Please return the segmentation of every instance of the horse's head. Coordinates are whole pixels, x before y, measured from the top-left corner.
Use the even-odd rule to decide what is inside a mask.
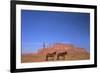
[[[56,52],[53,53],[56,54]]]
[[[67,52],[64,53],[67,54]]]

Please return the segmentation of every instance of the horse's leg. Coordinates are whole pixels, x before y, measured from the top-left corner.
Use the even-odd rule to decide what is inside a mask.
[[[66,55],[64,55],[64,61],[66,59]]]
[[[46,61],[48,61],[48,56],[46,56]]]
[[[65,60],[65,55],[63,55],[63,60]]]
[[[53,56],[50,56],[49,61],[52,61],[53,60]]]
[[[45,58],[46,62],[47,60],[47,55]]]
[[[51,57],[51,61],[55,60],[54,59],[54,57]]]
[[[55,60],[55,56],[53,56],[53,60]]]
[[[59,56],[59,60],[64,60],[64,55],[60,55],[62,56]]]
[[[53,57],[51,55],[49,58],[48,56],[48,61],[52,61],[53,59]]]
[[[57,60],[59,60],[59,55],[57,55]]]

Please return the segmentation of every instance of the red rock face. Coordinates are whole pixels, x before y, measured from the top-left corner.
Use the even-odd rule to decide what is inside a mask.
[[[37,52],[40,53],[48,53],[56,51],[57,53],[67,51],[68,53],[72,53],[83,52],[88,52],[83,48],[75,47],[74,45],[68,44],[63,44],[57,43],[47,48],[42,48]]]
[[[87,60],[87,59],[90,59],[90,54],[84,48],[80,48],[73,45],[71,44],[56,43],[46,48],[41,48],[38,50],[37,54],[35,54],[33,53],[32,56],[30,58],[31,58],[29,61],[27,60],[27,62],[42,62],[42,61],[47,61],[45,60],[48,53],[53,53],[53,52],[56,52],[56,55],[55,56],[57,56],[59,53],[62,53],[62,52],[67,52],[67,54],[65,55],[65,59],[67,61],[67,60]],[[28,56],[25,57],[24,55],[24,59],[22,55],[22,59],[23,61],[22,62],[26,62],[25,59],[26,59],[26,57],[28,58]],[[55,57],[55,58],[57,58]],[[56,60],[56,59],[55,59]],[[31,61],[30,61],[31,60]]]

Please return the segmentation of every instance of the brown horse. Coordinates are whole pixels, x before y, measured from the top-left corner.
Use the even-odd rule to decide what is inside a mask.
[[[61,52],[57,54],[57,60],[65,60],[65,55],[67,54],[66,50],[65,52]],[[60,59],[61,58],[63,59]]]
[[[53,60],[54,60],[56,53],[57,52],[52,52],[54,53],[48,53],[46,56],[46,61]]]

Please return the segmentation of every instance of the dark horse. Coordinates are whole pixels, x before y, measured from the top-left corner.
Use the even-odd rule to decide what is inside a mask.
[[[49,60],[50,57],[50,60],[54,60],[56,53],[57,52],[52,52],[54,53],[48,53],[46,56],[46,61],[50,61]]]
[[[66,50],[65,52],[61,52],[57,54],[57,60],[60,60],[61,57],[63,61],[64,59],[65,61],[65,57],[67,54]]]

